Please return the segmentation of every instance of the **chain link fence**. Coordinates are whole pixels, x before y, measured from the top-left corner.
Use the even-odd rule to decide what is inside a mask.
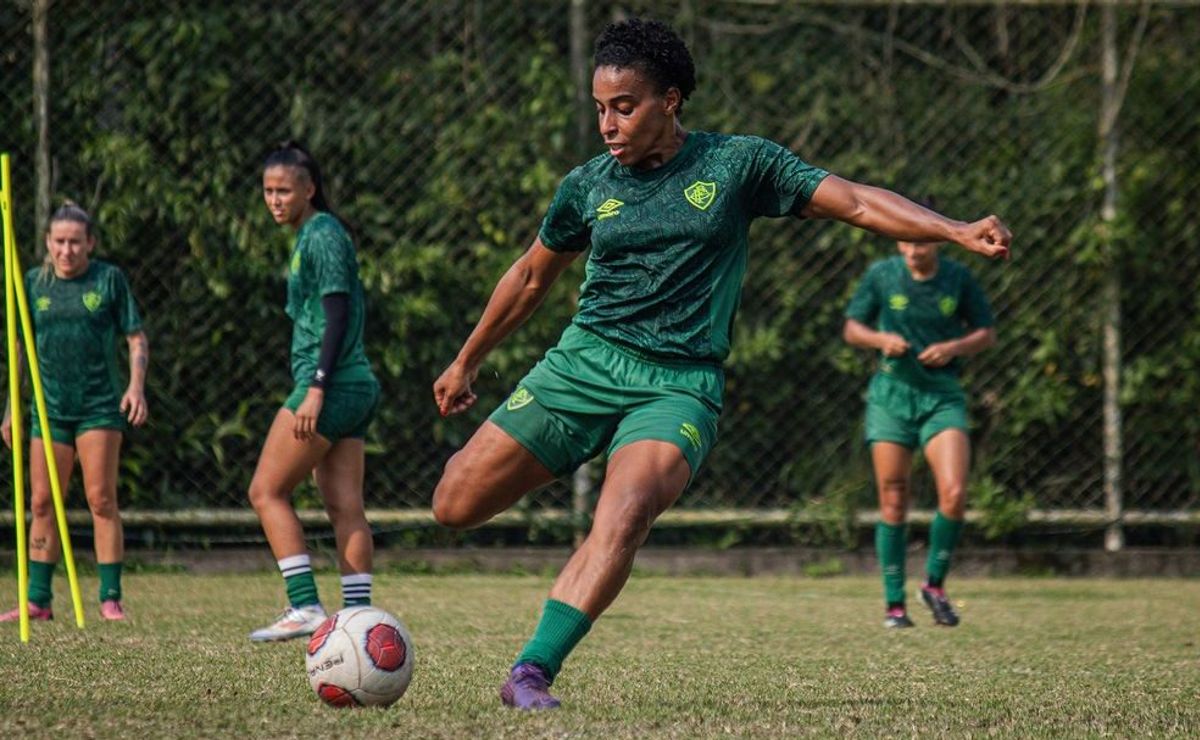
[[[1200,186],[1200,67],[1194,61],[1200,9],[1186,3],[990,2],[784,2],[697,0],[670,2],[250,2],[219,6],[180,2],[39,3],[0,2],[0,145],[15,156],[18,228],[25,265],[40,261],[37,187],[90,208],[100,223],[99,255],[126,269],[146,317],[152,348],[149,429],[132,433],[123,459],[122,498],[130,509],[240,508],[262,438],[288,388],[288,324],[282,310],[288,237],[270,224],[258,194],[261,157],[283,138],[302,138],[322,161],[335,207],[353,225],[369,300],[368,351],[385,389],[385,404],[368,440],[367,503],[382,508],[426,507],[443,463],[553,342],[573,312],[583,266],[567,274],[533,320],[491,357],[478,382],[479,406],[462,418],[440,419],[431,401],[431,384],[470,330],[498,277],[532,238],[558,181],[572,166],[601,151],[589,99],[591,41],[606,21],[629,14],[649,14],[677,25],[697,58],[699,86],[683,117],[686,127],[762,135],[839,174],[918,196],[934,193],[942,210],[964,219],[999,213],[1017,234],[1014,260],[998,265],[962,256],[985,286],[998,316],[999,346],[969,362],[975,484],[1012,498],[1029,493],[1040,510],[1193,510],[1200,492],[1200,311],[1200,236],[1192,211]],[[836,499],[870,507],[874,496],[861,432],[862,398],[875,359],[840,342],[841,314],[860,274],[894,245],[839,224],[761,220],[752,230],[751,261],[731,356],[720,442],[680,507],[790,510]],[[50,171],[39,181],[33,74],[37,7],[46,7]],[[570,506],[570,480],[529,498],[533,508]],[[919,505],[932,500],[926,475]]]

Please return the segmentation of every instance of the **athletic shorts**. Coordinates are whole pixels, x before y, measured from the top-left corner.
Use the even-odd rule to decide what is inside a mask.
[[[892,442],[911,449],[922,448],[937,434],[948,429],[968,430],[968,424],[965,395],[961,389],[938,391],[924,390],[882,374],[877,374],[871,380],[868,393],[865,427],[865,437],[868,445],[877,442]]]
[[[119,431],[123,433],[128,430],[128,423],[126,417],[118,411],[104,414],[98,414],[81,419],[64,420],[52,417],[48,418],[51,440],[54,442],[73,446],[77,437],[88,431],[99,429],[106,429]],[[42,434],[38,416],[36,410],[32,415],[30,434],[31,438],[41,438]]]
[[[319,435],[332,442],[348,438],[364,438],[377,410],[381,394],[380,387],[377,382],[336,384],[326,389],[323,403],[316,427]],[[283,406],[294,414],[307,394],[309,385],[299,384],[293,389]]]
[[[694,477],[716,440],[724,382],[723,370],[715,364],[669,362],[609,342],[572,324],[565,330],[559,343],[531,370],[490,418],[557,476],[565,475],[603,450],[609,455],[627,444],[644,440],[666,441],[680,448]]]

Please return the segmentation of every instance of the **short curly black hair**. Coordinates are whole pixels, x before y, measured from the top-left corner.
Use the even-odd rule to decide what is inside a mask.
[[[669,25],[657,20],[633,17],[625,20],[611,23],[596,38],[594,56],[594,67],[608,66],[638,70],[654,83],[660,93],[664,93],[671,87],[677,88],[685,101],[695,89],[695,68],[691,54],[681,37]]]

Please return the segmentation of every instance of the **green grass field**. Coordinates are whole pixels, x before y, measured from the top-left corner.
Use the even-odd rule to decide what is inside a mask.
[[[388,710],[334,710],[320,705],[307,687],[301,643],[251,645],[245,634],[272,615],[282,600],[277,576],[128,575],[125,585],[132,622],[101,624],[92,601],[96,581],[85,578],[89,624],[83,632],[74,627],[63,577],[56,580],[57,621],[33,624],[33,641],[21,646],[15,624],[0,628],[0,737],[526,737],[588,737],[982,734],[1033,735],[1200,735],[1199,584],[1194,582],[1024,579],[958,581],[951,584],[965,621],[957,629],[934,628],[921,610],[916,629],[896,633],[883,630],[876,579],[684,578],[637,576],[568,662],[556,686],[565,709],[535,716],[501,708],[496,689],[535,620],[550,579],[530,576],[379,576],[375,602],[401,615],[414,635],[417,662],[413,683],[404,699]],[[338,592],[333,576],[318,579],[327,600]],[[6,578],[1,603],[11,604],[14,582]]]

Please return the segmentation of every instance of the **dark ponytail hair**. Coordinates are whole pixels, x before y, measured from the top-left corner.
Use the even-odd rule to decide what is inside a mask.
[[[266,157],[263,167],[264,170],[277,166],[285,166],[303,169],[314,186],[315,191],[311,201],[313,206],[316,210],[330,213],[336,216],[329,204],[325,193],[323,180],[319,166],[314,158],[302,144],[294,140],[287,140],[282,143]]]
[[[311,202],[315,209],[330,214],[342,225],[352,240],[356,240],[356,228],[330,206],[324,187],[324,181],[318,163],[308,150],[298,141],[289,139],[280,143],[277,148],[268,154],[263,163],[263,170],[278,166],[292,167],[304,170],[314,187],[314,192]]]

